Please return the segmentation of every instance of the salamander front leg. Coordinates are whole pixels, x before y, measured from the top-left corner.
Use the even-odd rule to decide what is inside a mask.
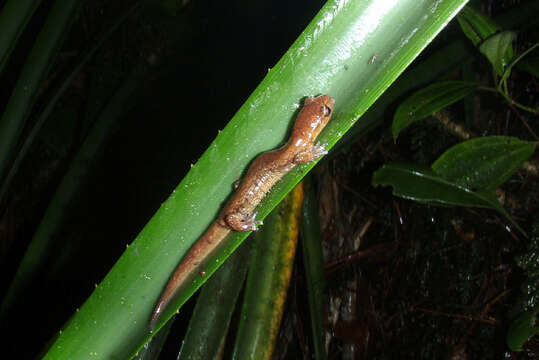
[[[243,231],[241,232],[250,231],[254,231],[258,230],[258,227],[264,223],[260,220],[257,220],[256,217],[257,213],[255,212],[248,214],[243,214],[239,212],[231,213],[225,215],[224,219],[227,225],[231,228],[236,231]]]
[[[307,149],[296,154],[294,158],[294,164],[303,164],[315,160],[328,153],[326,149],[327,143],[323,144],[317,143],[315,145]]]

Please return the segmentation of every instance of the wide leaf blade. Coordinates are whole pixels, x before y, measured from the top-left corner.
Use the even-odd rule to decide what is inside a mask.
[[[414,122],[422,119],[460,100],[474,91],[479,86],[476,83],[463,81],[445,81],[432,84],[416,92],[399,105],[393,119],[392,128],[393,138],[397,138],[400,132]]]
[[[433,163],[432,168],[438,175],[449,181],[469,189],[476,189],[493,190],[508,180],[523,163],[527,159],[533,154],[537,144],[533,142],[526,142],[513,137],[495,136],[477,138],[457,144],[446,151]]]
[[[458,184],[446,180],[438,175],[431,169],[427,167],[415,164],[395,163],[391,163],[385,165],[374,173],[372,183],[375,186],[381,185],[385,186],[389,185],[393,187],[393,194],[400,197],[426,203],[433,205],[458,206],[488,208],[496,210],[506,217],[514,226],[524,233],[523,229],[518,226],[499,202],[490,191],[483,190],[474,192]]]

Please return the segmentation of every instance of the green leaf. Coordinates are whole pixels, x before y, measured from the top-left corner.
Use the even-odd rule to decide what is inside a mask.
[[[516,37],[516,33],[509,31],[505,31],[492,36],[482,43],[479,48],[480,52],[484,54],[492,65],[499,76],[503,75],[507,65],[510,63],[513,58],[512,42]]]
[[[513,137],[492,136],[478,138],[460,143],[452,147],[443,154],[433,163],[432,168],[436,173],[446,180],[452,182],[469,189],[476,189],[493,190],[509,179],[514,173],[533,153],[538,143],[532,142],[526,142]]]
[[[239,247],[237,251],[219,268],[214,275],[202,288],[199,296],[184,339],[177,360],[196,359],[202,360],[219,358],[218,354],[226,340],[230,322],[237,303],[240,292],[243,288],[244,280],[249,265],[251,252],[255,239],[251,237]]]
[[[451,42],[444,47],[424,58],[414,66],[408,69],[397,80],[369,110],[363,115],[361,119],[345,136],[337,145],[340,149],[355,142],[357,137],[363,135],[382,123],[387,108],[410,92],[436,81],[473,60],[475,53],[475,49],[471,49],[465,39],[460,39]],[[512,28],[521,30],[532,26],[534,15],[537,9],[537,3],[529,2],[518,5],[495,19],[506,28]]]
[[[475,90],[479,85],[473,82],[457,81],[445,81],[443,82],[435,83],[427,87],[416,92],[400,104],[395,113],[392,125],[392,131],[394,138],[398,137],[399,133],[414,122],[424,118],[460,100]]]
[[[302,219],[300,235],[306,281],[307,293],[311,322],[312,340],[315,360],[323,360],[327,358],[325,351],[324,340],[324,305],[327,299],[324,295],[326,282],[325,275],[324,259],[322,245],[322,236],[319,222],[317,194],[310,176],[303,181],[305,189],[305,197],[302,212]]]
[[[493,20],[469,6],[467,6],[458,14],[457,19],[464,33],[472,42],[474,46],[478,46],[489,37],[501,30],[500,26],[496,24]]]
[[[509,76],[513,67],[520,65],[521,61],[526,60],[525,57],[539,47],[539,42],[536,43],[514,58],[512,60],[510,64],[508,64],[499,82],[499,89],[501,89],[502,84],[505,84],[506,80]],[[533,64],[533,58],[532,61],[526,65],[526,63],[524,64],[523,69],[526,70],[532,74],[537,73],[537,63]]]
[[[101,48],[103,44],[129,17],[134,11],[140,7],[140,3],[135,3],[130,10],[120,16],[114,24],[104,32],[104,33],[97,41],[93,42],[92,47],[84,54],[50,99],[28,133],[22,145],[18,150],[15,159],[9,169],[8,173],[2,180],[0,184],[0,202],[2,201],[8,189],[12,179],[17,172],[28,151],[32,146],[41,129],[58,102],[80,72],[92,57],[96,51]],[[64,143],[65,147],[68,145]]]
[[[21,74],[5,108],[4,112],[0,118],[0,182],[4,182],[10,162],[13,158],[16,149],[20,141],[20,137],[43,81],[48,72],[53,61],[58,54],[57,50],[69,32],[70,27],[82,2],[74,0],[56,0],[47,17],[46,21],[36,39],[31,51],[26,60]],[[2,25],[2,19],[4,15],[4,8],[0,13],[0,25]],[[38,1],[33,4],[27,6],[37,6]]]
[[[27,24],[29,20],[41,2],[41,0],[10,0],[2,6],[0,13],[0,41],[0,72],[3,71],[11,53],[15,47],[20,36]]]
[[[157,335],[153,337],[151,341],[142,349],[141,349],[133,359],[136,360],[154,360],[158,359],[162,349],[170,333],[170,330],[174,322],[170,321],[172,322],[167,323]]]
[[[430,168],[417,164],[391,163],[385,165],[374,173],[372,183],[374,187],[380,185],[385,186],[389,185],[393,187],[393,195],[408,199],[426,203],[431,205],[460,206],[486,208],[496,210],[504,216],[518,229],[525,233],[511,217],[491,192],[483,190],[473,192],[467,188],[453,182],[448,181],[437,174]]]
[[[526,342],[533,336],[539,334],[539,325],[537,317],[537,309],[536,311],[524,313],[514,320],[510,327],[508,331],[506,340],[509,347],[514,351],[522,351],[522,345]]]
[[[88,174],[102,156],[104,146],[115,131],[118,117],[129,109],[133,105],[132,96],[143,85],[149,70],[147,65],[142,62],[133,69],[108,103],[91,129],[84,142],[73,160],[70,168],[64,176],[52,198],[17,270],[16,276],[3,299],[0,311],[0,316],[4,319],[11,310],[11,307],[31,284],[36,274],[42,271],[47,259],[55,249],[53,239],[62,223],[68,215],[70,201],[79,193]]]
[[[299,229],[304,195],[303,184],[299,183],[266,219],[265,225],[255,234],[256,248],[252,257],[245,288],[240,318],[233,351],[232,359],[271,359],[276,344],[292,273],[299,234]]]
[[[513,58],[512,42],[517,35],[513,32],[507,31],[499,32],[503,29],[489,18],[478,11],[468,6],[462,10],[457,18],[464,33],[471,41],[475,47],[479,47],[480,52],[484,54],[493,66],[496,72],[499,76],[503,75],[505,68]]]

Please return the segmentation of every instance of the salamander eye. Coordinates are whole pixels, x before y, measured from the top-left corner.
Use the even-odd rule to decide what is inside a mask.
[[[326,117],[330,115],[332,110],[331,109],[331,108],[326,105],[322,105],[321,109],[321,113],[322,113],[324,117]]]

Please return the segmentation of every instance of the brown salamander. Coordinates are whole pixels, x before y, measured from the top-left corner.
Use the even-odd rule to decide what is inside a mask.
[[[197,241],[180,263],[165,288],[160,297],[152,316],[150,327],[153,331],[157,318],[173,297],[177,289],[192,272],[194,267],[209,255],[231,231],[248,231],[255,230],[263,223],[256,218],[255,208],[275,184],[285,175],[297,165],[315,160],[327,153],[325,146],[315,142],[319,134],[329,121],[333,110],[334,101],[329,95],[323,95],[316,97],[309,97],[305,99],[303,107],[298,116],[291,135],[287,143],[279,149],[264,153],[257,157],[250,166],[246,175],[234,195],[217,218],[202,237]]]

